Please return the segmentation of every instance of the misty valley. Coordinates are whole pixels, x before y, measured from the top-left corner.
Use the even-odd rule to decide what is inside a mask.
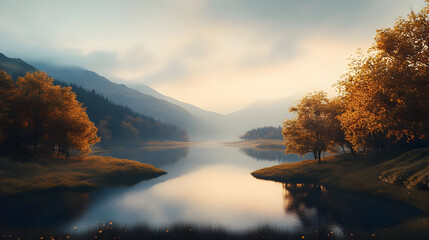
[[[429,0],[325,1],[259,0],[107,1],[50,1],[0,1],[0,239],[81,240],[96,239],[121,240],[267,240],[271,239],[332,240],[429,240]]]

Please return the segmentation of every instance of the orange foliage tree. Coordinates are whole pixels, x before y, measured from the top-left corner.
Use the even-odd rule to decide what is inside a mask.
[[[45,151],[54,151],[69,158],[73,151],[85,153],[90,151],[90,145],[97,143],[100,139],[97,135],[97,129],[93,123],[89,120],[86,110],[76,99],[75,93],[71,91],[71,87],[64,87],[53,85],[53,79],[43,72],[38,71],[34,73],[27,73],[25,77],[18,78],[17,82],[13,85],[14,91],[9,101],[11,107],[8,113],[11,122],[10,127],[15,139],[12,139],[18,147],[30,148],[34,151],[42,150]]]
[[[345,113],[340,118],[346,137],[353,145],[357,149],[371,145],[375,147],[377,151],[381,150],[386,139],[413,141],[419,139],[427,139],[429,132],[429,25],[429,5],[417,13],[411,12],[406,19],[400,17],[396,22],[394,27],[378,30],[374,44],[365,55],[361,51],[358,57],[351,60],[348,71],[337,84],[337,88],[346,106]]]
[[[283,124],[283,129],[282,131],[286,148],[285,154],[291,154],[289,153],[303,155],[310,152],[313,153],[314,158],[321,162],[321,156],[324,151],[336,151],[336,145],[341,145],[345,144],[344,136],[342,139],[342,131],[337,117],[340,109],[337,100],[328,100],[326,92],[320,91],[312,94],[308,94],[302,98],[300,102],[295,106],[291,107],[288,111],[297,113],[297,118],[292,120],[285,120]]]

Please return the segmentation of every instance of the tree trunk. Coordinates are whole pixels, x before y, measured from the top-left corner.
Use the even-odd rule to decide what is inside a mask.
[[[318,162],[320,165],[321,161],[321,151],[318,151]]]

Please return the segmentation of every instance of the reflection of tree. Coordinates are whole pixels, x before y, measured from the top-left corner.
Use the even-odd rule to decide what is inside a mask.
[[[120,158],[124,158],[133,160],[154,165],[154,166],[158,167],[169,164],[172,164],[176,162],[187,155],[189,151],[189,146],[184,148],[172,148],[157,150],[138,149],[138,148],[130,150],[131,149],[117,150],[113,150],[105,153],[106,155],[115,157]]]
[[[252,148],[241,148],[241,151],[245,153],[247,155],[258,160],[268,161],[287,162],[296,162],[302,160],[307,158],[305,157],[301,157],[297,155],[293,154],[286,155],[285,156],[284,151],[274,150],[259,150]]]
[[[373,197],[341,192],[333,189],[326,190],[323,186],[319,185],[289,184],[283,184],[284,192],[284,208],[287,213],[293,212],[299,217],[304,227],[309,228],[327,229],[327,225],[340,224],[343,228],[351,230],[372,230],[383,229],[387,227],[396,225],[405,219],[417,215],[418,211],[412,208],[399,203]]]
[[[43,193],[36,193],[14,196],[4,197],[0,198],[0,227],[10,230],[20,228],[34,228],[38,229],[59,227],[68,220],[77,218],[83,214],[89,205],[89,194],[81,192],[45,192]]]

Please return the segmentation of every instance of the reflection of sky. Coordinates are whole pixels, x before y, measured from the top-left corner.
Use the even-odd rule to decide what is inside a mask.
[[[285,214],[283,208],[284,202],[282,185],[274,182],[257,180],[249,174],[254,170],[272,165],[274,163],[258,161],[245,155],[237,148],[218,146],[201,147],[197,146],[190,149],[188,156],[173,164],[164,166],[168,174],[159,178],[143,182],[133,187],[101,190],[95,193],[87,212],[82,218],[76,219],[70,224],[81,229],[93,226],[105,221],[113,221],[120,224],[134,225],[140,223],[147,223],[157,226],[162,226],[181,222],[208,225],[218,225],[234,229],[241,229],[267,223],[291,229],[298,226],[299,222],[295,214]],[[68,223],[66,228],[73,228]]]
[[[308,153],[303,156],[301,156],[294,154],[290,154],[286,155],[283,150],[263,150],[252,148],[241,148],[241,152],[242,151],[247,155],[252,157],[258,160],[265,161],[287,162],[297,162],[306,159],[314,159],[313,154]]]

